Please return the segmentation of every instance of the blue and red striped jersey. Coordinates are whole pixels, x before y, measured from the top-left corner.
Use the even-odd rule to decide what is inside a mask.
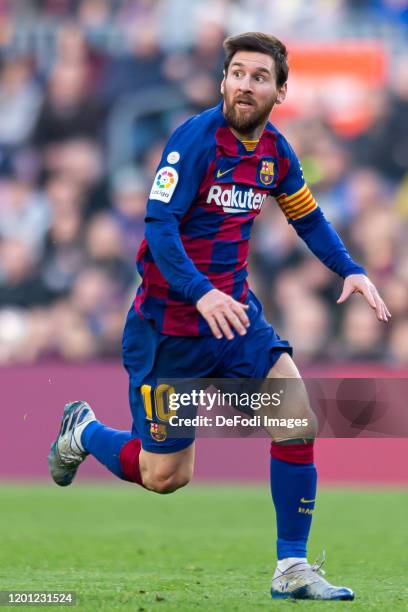
[[[145,237],[137,255],[137,266],[142,279],[135,301],[135,307],[140,315],[151,320],[160,332],[167,335],[196,336],[211,334],[210,329],[195,307],[195,303],[211,289],[217,288],[241,302],[245,301],[248,292],[247,275],[247,262],[250,234],[254,219],[261,211],[268,196],[274,197],[289,221],[315,253],[317,248],[323,251],[316,254],[332,269],[345,276],[351,273],[365,271],[352,261],[340,239],[324,218],[305,182],[300,164],[293,150],[284,137],[271,123],[267,124],[258,142],[239,141],[229,128],[223,114],[222,104],[191,118],[177,129],[170,138],[164,150],[151,190],[147,206]],[[322,230],[328,243],[327,249],[321,248]],[[317,230],[320,238],[313,237]]]

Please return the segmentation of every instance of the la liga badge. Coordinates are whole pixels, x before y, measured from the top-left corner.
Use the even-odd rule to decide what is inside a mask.
[[[170,201],[178,182],[179,177],[176,169],[170,166],[166,166],[159,169],[156,175],[150,192],[149,199],[154,200],[158,200],[166,203]]]

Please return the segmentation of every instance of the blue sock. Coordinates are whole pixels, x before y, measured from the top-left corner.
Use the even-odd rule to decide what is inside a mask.
[[[292,463],[271,457],[271,491],[276,513],[277,527],[277,555],[279,560],[289,557],[307,557],[307,542],[311,525],[317,486],[317,473],[314,463],[306,464]]]
[[[132,437],[131,432],[112,429],[105,426],[97,421],[93,421],[86,426],[81,436],[81,441],[85,450],[92,455],[109,470],[119,478],[124,479],[124,475],[121,466],[119,455],[121,449]]]

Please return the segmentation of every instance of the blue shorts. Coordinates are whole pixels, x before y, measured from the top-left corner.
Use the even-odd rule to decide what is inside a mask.
[[[193,442],[195,438],[167,438],[166,431],[167,414],[163,409],[163,394],[158,394],[157,381],[161,379],[240,378],[263,379],[284,351],[292,355],[292,349],[288,342],[280,339],[273,328],[263,317],[261,304],[251,291],[247,301],[249,308],[247,312],[250,321],[250,325],[245,336],[236,335],[232,341],[225,338],[219,340],[212,336],[190,337],[169,336],[158,333],[150,321],[141,318],[133,307],[129,311],[125,326],[122,344],[123,361],[129,375],[129,399],[133,420],[132,432],[134,436],[141,439],[143,449],[157,453],[169,453],[179,451],[187,447]]]

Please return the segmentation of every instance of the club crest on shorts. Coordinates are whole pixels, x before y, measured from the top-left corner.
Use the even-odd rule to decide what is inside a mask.
[[[272,184],[274,177],[274,163],[273,161],[269,161],[263,160],[261,166],[260,174],[260,178],[261,182],[265,185],[269,185]]]
[[[154,440],[158,442],[162,442],[166,440],[167,436],[167,428],[165,424],[157,423],[151,423],[150,428],[150,432],[151,436]]]

